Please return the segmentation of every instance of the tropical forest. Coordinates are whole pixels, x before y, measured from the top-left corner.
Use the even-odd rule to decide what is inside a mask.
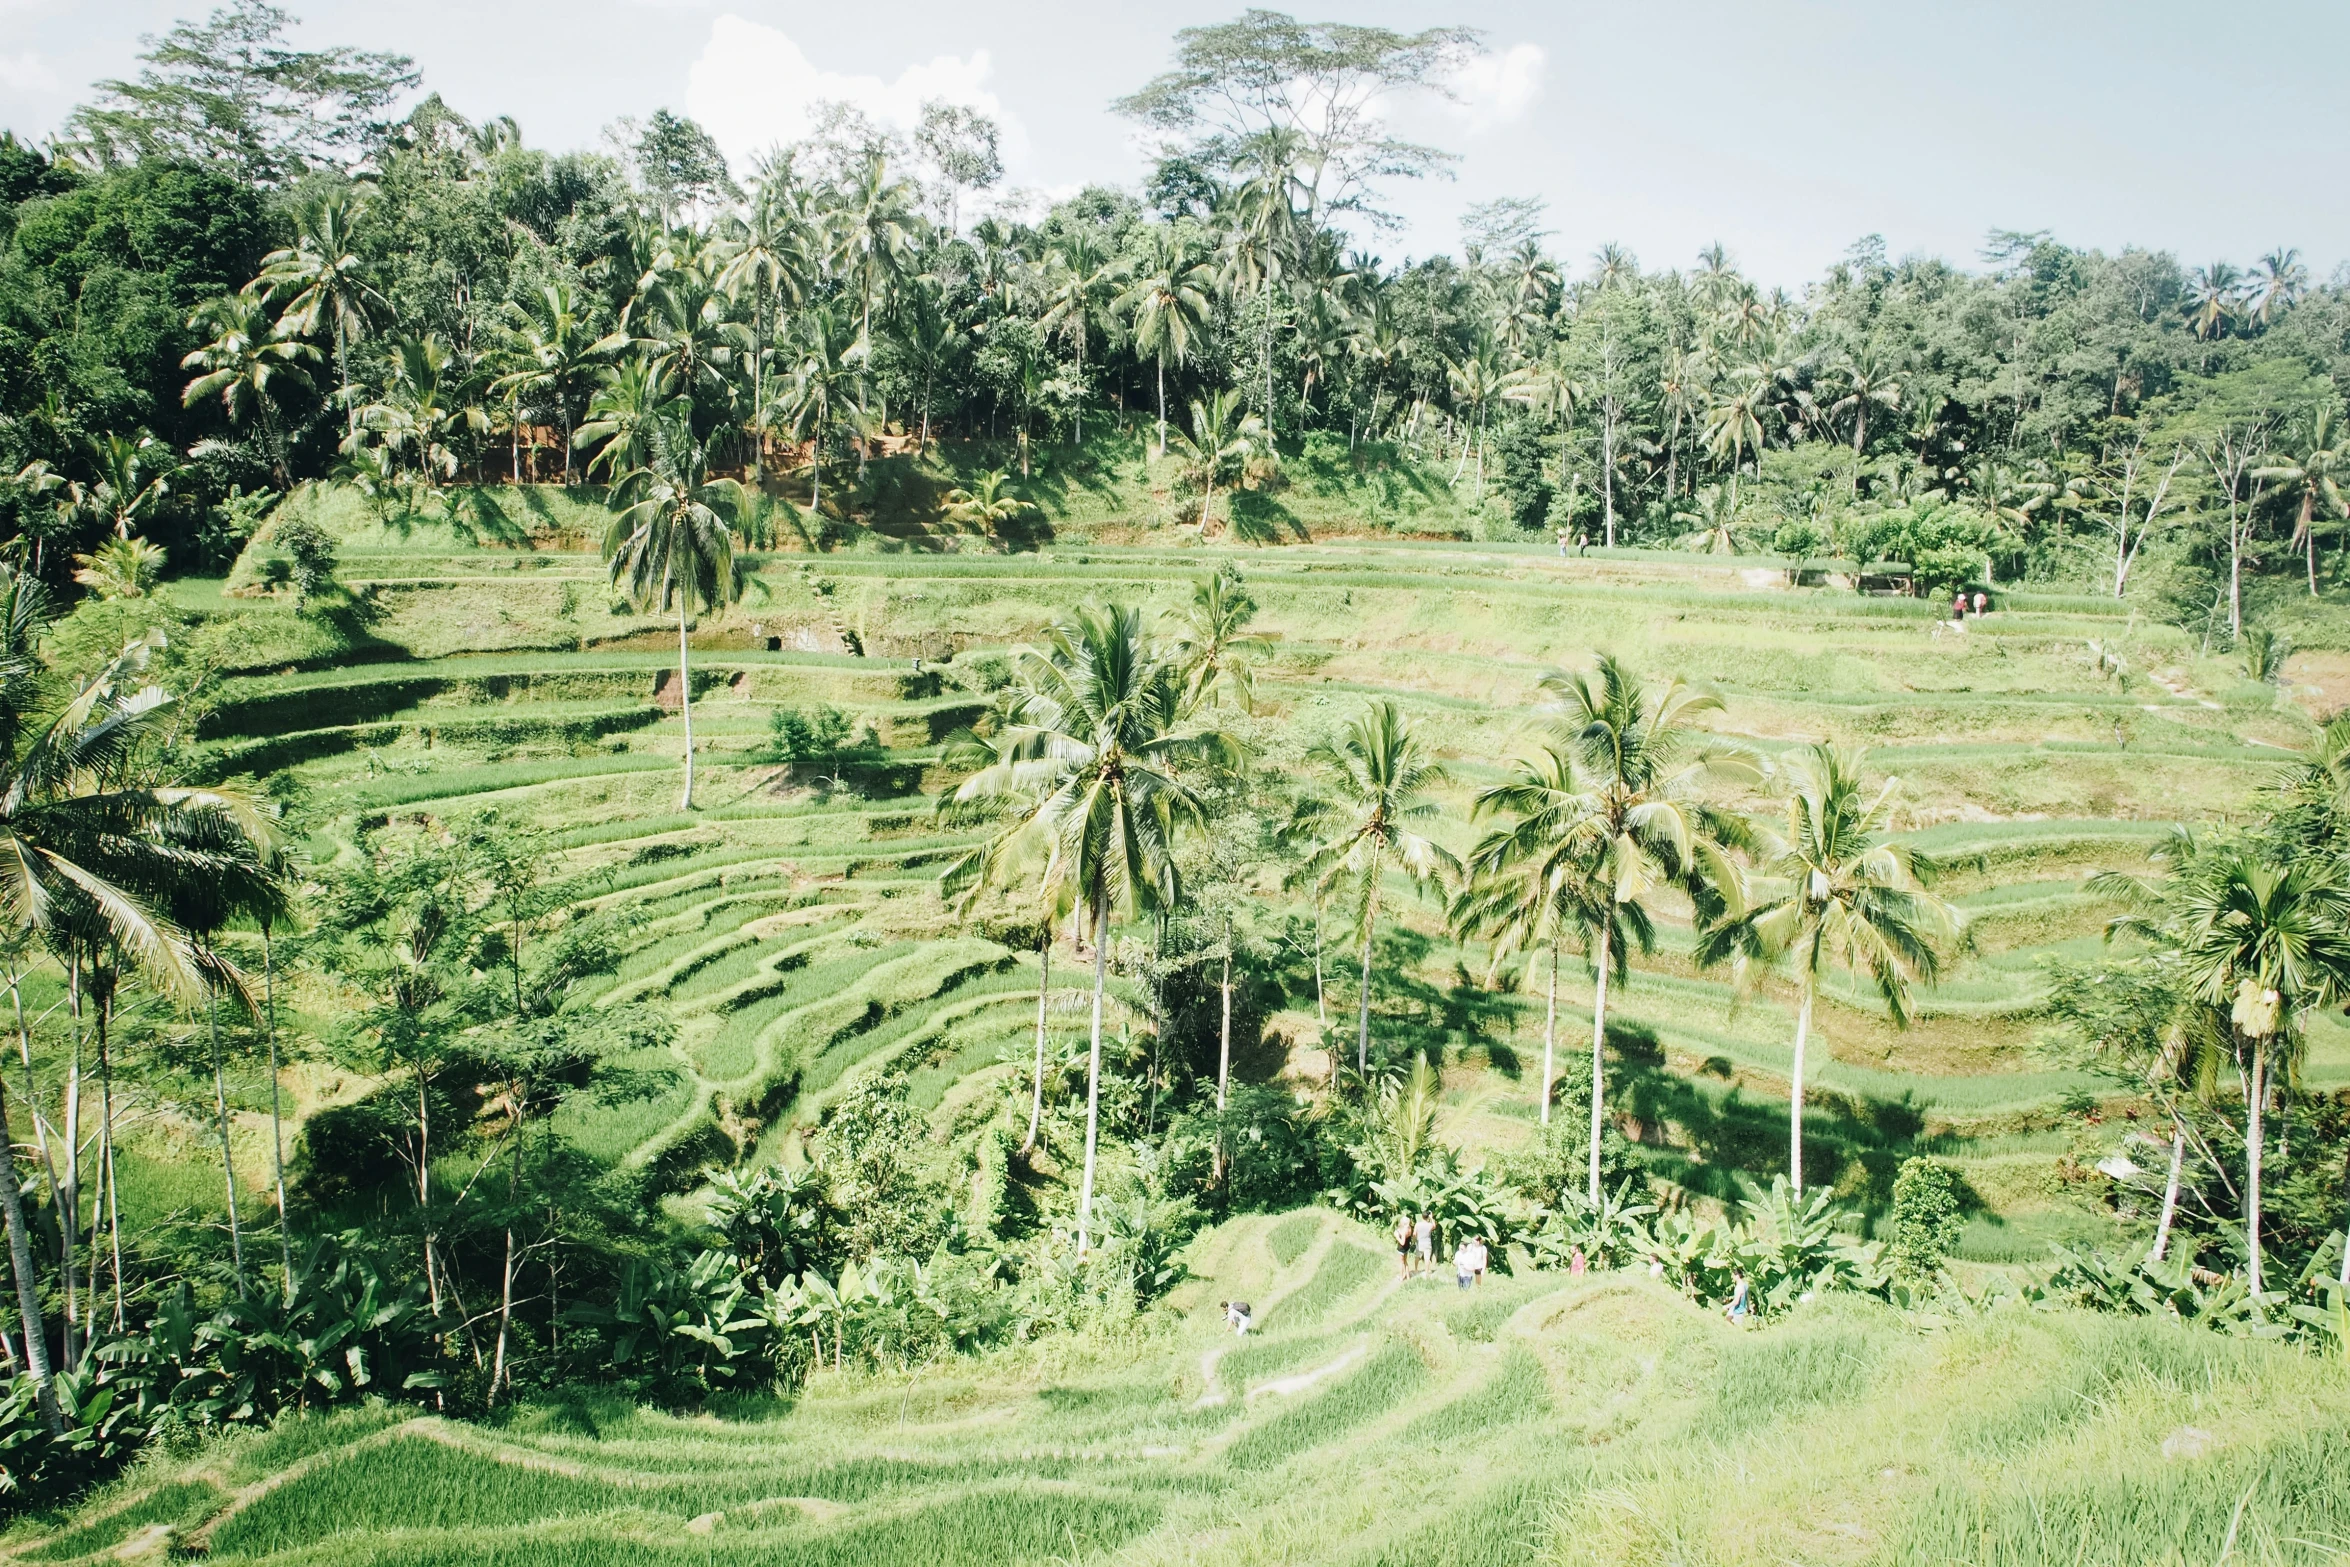
[[[2327,1563],[2350,1558],[2350,280],[2284,244],[2226,261],[2000,230],[1951,260],[1861,239],[1800,287],[1765,286],[1723,245],[1672,257],[1563,245],[1535,197],[1471,203],[1449,251],[1393,260],[1391,202],[1451,167],[1372,110],[1446,85],[1482,36],[1245,14],[1178,30],[1099,93],[1148,154],[1130,184],[1012,193],[997,121],[943,98],[906,126],[826,101],[803,138],[746,161],[677,110],[616,121],[595,150],[545,151],[514,118],[460,114],[407,57],[324,41],[264,0],[237,0],[156,36],[51,135],[0,134],[0,1207],[0,1555],[17,1562],[830,1564]]]

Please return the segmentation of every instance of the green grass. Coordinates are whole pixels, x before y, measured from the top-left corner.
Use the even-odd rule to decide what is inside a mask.
[[[1241,1473],[1253,1473],[1307,1449],[1328,1443],[1352,1428],[1388,1412],[1425,1387],[1429,1379],[1428,1368],[1410,1344],[1392,1341],[1381,1346],[1365,1363],[1327,1386],[1301,1395],[1302,1401],[1244,1432],[1229,1448],[1230,1465]]]
[[[1385,1273],[1388,1259],[1342,1237],[1333,1244],[1307,1283],[1279,1302],[1266,1320],[1265,1328],[1286,1330],[1318,1323],[1335,1308]]]

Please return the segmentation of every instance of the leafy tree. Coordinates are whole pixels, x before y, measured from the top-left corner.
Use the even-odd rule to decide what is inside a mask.
[[[295,213],[296,244],[261,257],[261,270],[248,287],[280,309],[276,331],[282,338],[306,338],[324,328],[331,336],[341,399],[346,411],[346,441],[357,434],[359,406],[353,395],[349,358],[351,344],[391,309],[367,277],[367,266],[353,248],[353,229],[363,210],[353,197],[331,192],[305,202]]]
[[[281,489],[292,488],[285,443],[278,427],[277,403],[284,391],[308,392],[312,385],[303,365],[318,359],[317,350],[304,342],[279,337],[260,300],[249,294],[226,295],[199,308],[188,324],[192,330],[210,334],[207,342],[184,357],[181,368],[201,372],[184,388],[182,402],[190,406],[217,395],[232,422],[241,422],[249,412],[258,417]]]
[[[1170,360],[1179,367],[1190,360],[1211,316],[1212,269],[1196,258],[1184,237],[1170,230],[1151,230],[1148,249],[1135,265],[1136,275],[1116,305],[1129,319],[1137,353],[1148,355],[1156,365],[1159,456],[1165,457],[1167,443],[1165,376]]]
[[[232,0],[201,23],[179,22],[163,39],[145,38],[138,81],[101,80],[99,101],[74,111],[65,135],[102,164],[175,160],[232,166],[260,185],[288,184],[313,167],[358,160],[387,130],[378,115],[419,80],[406,56],[341,47],[319,51],[295,50],[284,39],[293,16],[263,0]]]
[[[1903,1161],[1894,1183],[1887,1252],[1897,1271],[1915,1278],[1929,1278],[1940,1272],[1946,1259],[1955,1248],[1964,1227],[1956,1174],[1949,1166],[1920,1156]]]
[[[1219,473],[1270,446],[1270,435],[1261,419],[1243,411],[1236,395],[1228,391],[1219,391],[1191,404],[1191,427],[1189,433],[1177,432],[1176,441],[1201,477],[1204,486],[1200,524],[1203,531],[1211,526],[1213,493]]]

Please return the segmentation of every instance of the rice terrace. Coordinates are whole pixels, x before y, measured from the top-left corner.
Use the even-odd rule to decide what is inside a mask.
[[[0,958],[6,982],[0,1557],[25,1562],[998,1564],[2297,1563],[2350,1558],[2350,276],[2277,249],[2249,268],[2000,230],[1962,265],[1866,239],[1779,287],[1719,246],[1656,268],[1529,195],[1460,201],[1452,246],[1393,263],[1435,178],[1501,157],[1464,104],[1510,105],[1545,54],[1487,26],[1394,31],[1257,12],[1172,33],[1151,60],[1093,59],[1136,168],[1048,197],[1012,184],[1029,137],[986,101],[837,76],[756,147],[710,83],[562,153],[454,109],[407,55],[333,44],[326,21],[243,0],[142,42],[77,100],[0,138]],[[765,26],[726,16],[709,35],[756,60]]]

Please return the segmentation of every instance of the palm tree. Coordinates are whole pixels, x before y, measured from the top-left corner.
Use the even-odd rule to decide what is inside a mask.
[[[1607,655],[1591,671],[1545,675],[1541,689],[1567,710],[1552,746],[1520,764],[1518,776],[1479,794],[1476,813],[1507,815],[1512,821],[1481,843],[1471,863],[1488,878],[1533,877],[1546,889],[1543,915],[1554,940],[1564,927],[1579,928],[1595,943],[1589,1195],[1598,1201],[1608,980],[1629,972],[1622,942],[1629,936],[1648,951],[1653,945],[1653,895],[1671,885],[1690,900],[1701,925],[1724,912],[1724,889],[1736,880],[1723,849],[1748,840],[1743,822],[1701,800],[1698,789],[1710,776],[1752,780],[1759,772],[1743,750],[1704,734],[1693,720],[1720,707],[1719,699],[1672,680],[1645,689],[1629,667]]]
[[[1184,671],[1184,705],[1187,713],[1218,705],[1227,688],[1237,697],[1244,712],[1254,712],[1254,663],[1272,647],[1270,638],[1247,629],[1258,608],[1235,571],[1226,566],[1195,584],[1190,605],[1181,612],[1170,643],[1173,655]]]
[[[591,479],[601,470],[608,483],[644,465],[649,459],[652,431],[656,418],[668,400],[661,396],[658,377],[646,356],[636,354],[606,369],[586,408],[586,418],[571,435],[573,448],[597,447],[586,469]]]
[[[1487,414],[1493,401],[1509,396],[1515,388],[1527,382],[1526,372],[1505,370],[1500,346],[1490,338],[1481,338],[1462,359],[1445,359],[1446,382],[1456,408],[1461,410],[1465,444],[1452,481],[1455,485],[1475,452],[1478,495],[1483,493],[1483,432]]]
[[[919,450],[928,449],[933,392],[939,374],[947,369],[962,335],[951,316],[942,286],[933,277],[915,277],[900,291],[893,317],[898,345],[909,364],[921,374],[922,393]]]
[[[1799,1003],[1791,1067],[1789,1185],[1800,1195],[1803,1181],[1802,1118],[1806,1049],[1821,979],[1832,965],[1855,974],[1865,969],[1897,1027],[1907,1027],[1913,984],[1932,981],[1940,971],[1935,942],[1956,928],[1956,915],[1926,889],[1935,869],[1928,858],[1882,836],[1893,814],[1899,780],[1890,779],[1872,796],[1864,788],[1861,753],[1817,744],[1781,765],[1788,787],[1782,832],[1757,831],[1757,875],[1749,889],[1724,884],[1733,901],[1700,937],[1697,953],[1701,965],[1734,960],[1743,982],[1748,962],[1787,958],[1793,965]]]
[[[281,307],[277,327],[283,337],[307,338],[325,327],[332,335],[337,376],[347,414],[346,440],[357,433],[357,404],[351,393],[349,346],[379,318],[391,314],[389,302],[367,281],[364,264],[353,248],[352,232],[362,209],[354,197],[334,191],[305,202],[295,213],[296,244],[263,256],[260,273],[246,289]]]
[[[750,483],[758,484],[764,421],[769,405],[765,378],[775,336],[771,325],[785,308],[801,303],[818,268],[817,238],[800,188],[788,180],[763,180],[737,230],[719,245],[722,263],[715,279],[716,287],[735,299],[750,296],[753,318],[745,354],[750,366],[749,406],[751,450]]]
[[[517,400],[528,398],[552,413],[562,434],[565,485],[572,478],[573,419],[579,387],[600,355],[597,342],[591,335],[585,314],[568,282],[557,281],[509,307],[513,318],[503,335],[499,357],[505,369],[492,383],[493,392]]]
[[[2267,326],[2305,294],[2309,283],[2309,269],[2301,262],[2297,248],[2280,248],[2262,256],[2242,285],[2242,299],[2246,315],[2258,325]]]
[[[1766,440],[1760,416],[1768,401],[1771,384],[1768,376],[1753,366],[1741,372],[1738,384],[1721,388],[1706,415],[1707,422],[1704,437],[1708,452],[1718,461],[1729,460],[1731,503],[1735,510],[1741,464],[1746,454],[1759,454]]]
[[[1714,483],[1698,490],[1689,509],[1674,511],[1673,521],[1691,526],[1691,531],[1676,541],[1678,546],[1710,554],[1736,554],[1738,548],[1734,530],[1738,517],[1732,488]]]
[[[1261,418],[1247,411],[1237,394],[1221,389],[1191,403],[1191,431],[1178,433],[1175,439],[1200,472],[1204,486],[1200,527],[1205,534],[1211,524],[1212,497],[1219,472],[1231,464],[1244,462],[1270,443],[1270,434]]]
[[[1469,877],[1452,904],[1450,919],[1461,935],[1492,939],[1496,966],[1515,951],[1547,952],[1549,960],[1543,1059],[1538,1098],[1540,1123],[1549,1126],[1556,1073],[1557,994],[1562,948],[1570,936],[1579,937],[1596,967],[1605,952],[1613,963],[1607,978],[1628,978],[1628,947],[1653,950],[1654,932],[1642,904],[1618,905],[1603,874],[1598,847],[1584,828],[1588,813],[1580,809],[1583,794],[1570,757],[1562,749],[1547,747],[1514,763],[1515,775],[1501,790],[1488,790],[1478,798],[1480,811],[1498,809],[1485,796],[1515,790],[1523,800],[1551,801],[1552,831],[1545,842],[1534,812],[1481,838],[1468,860]],[[1594,990],[1599,1012],[1604,1012],[1605,979]]]
[[[1165,457],[1167,445],[1165,372],[1170,361],[1180,366],[1189,360],[1213,313],[1209,291],[1213,285],[1213,271],[1194,257],[1187,238],[1167,227],[1147,230],[1146,250],[1134,265],[1140,274],[1119,298],[1116,308],[1130,318],[1134,353],[1154,359],[1157,374],[1158,456]]]
[[[1173,846],[1179,827],[1202,820],[1202,804],[1181,771],[1186,765],[1225,766],[1237,758],[1236,746],[1219,731],[1184,726],[1180,668],[1145,639],[1140,609],[1114,605],[1099,611],[1081,610],[1050,632],[1045,648],[1021,650],[1022,701],[998,745],[998,760],[967,778],[953,798],[970,809],[1001,802],[1008,824],[951,876],[996,883],[1030,852],[1041,858],[1045,906],[1080,909],[1096,949],[1089,1057],[1086,1152],[1079,1200],[1078,1252],[1087,1254],[1098,1142],[1101,1047],[1109,919],[1121,906],[1139,918],[1176,905],[1181,893]]]
[[[1321,773],[1332,797],[1312,799],[1300,808],[1298,826],[1318,839],[1299,871],[1314,882],[1317,902],[1342,891],[1348,902],[1360,945],[1360,988],[1358,1000],[1358,1078],[1367,1079],[1372,946],[1387,871],[1399,870],[1416,890],[1425,890],[1460,869],[1458,858],[1425,834],[1424,827],[1441,816],[1441,806],[1430,794],[1450,781],[1445,767],[1427,755],[1409,721],[1393,701],[1382,698],[1344,726],[1335,740],[1321,740],[1307,752],[1307,761]]]
[[[613,485],[613,500],[620,505],[606,533],[602,551],[614,580],[639,608],[676,609],[679,644],[679,692],[684,731],[684,781],[680,809],[692,810],[694,778],[688,617],[696,603],[714,610],[732,602],[740,593],[732,530],[746,503],[743,488],[736,480],[709,478],[707,451],[693,433],[690,403],[681,397],[657,410],[647,433],[647,452],[642,465],[621,474]]]
[[[171,460],[170,450],[144,432],[134,439],[111,431],[90,444],[91,460],[97,476],[82,497],[83,509],[107,521],[117,538],[127,540],[168,495]]]
[[[2339,412],[2329,404],[2314,412],[2302,454],[2285,463],[2253,470],[2252,478],[2288,484],[2298,493],[2298,510],[2292,546],[2305,550],[2308,590],[2312,597],[2319,596],[2314,564],[2315,514],[2321,500],[2339,517],[2350,521],[2350,502],[2341,486],[2350,476],[2350,450],[2343,445]]]
[[[1052,252],[1040,299],[1044,307],[1037,325],[1047,333],[1058,333],[1070,342],[1075,352],[1075,378],[1081,389],[1085,383],[1085,355],[1092,324],[1116,295],[1115,264],[1106,257],[1102,245],[1091,230],[1078,227],[1062,237]],[[1075,408],[1075,441],[1082,445],[1082,399]]]
[[[911,183],[891,179],[885,154],[875,151],[864,159],[840,193],[833,213],[837,260],[857,290],[861,309],[859,340],[870,345],[876,299],[897,274],[899,257],[908,246],[920,222],[914,210],[915,192]],[[867,400],[861,380],[859,402]]]
[[[91,553],[74,556],[78,567],[73,580],[89,589],[102,601],[147,597],[159,581],[168,552],[146,540],[108,537]]]
[[[861,418],[864,405],[854,385],[869,354],[869,340],[825,303],[802,312],[782,407],[795,438],[811,438],[811,513],[821,510],[821,474],[826,436],[839,420]]]
[[[278,335],[261,302],[250,294],[228,295],[202,305],[190,316],[189,329],[208,335],[208,342],[183,357],[181,368],[201,372],[183,388],[184,408],[217,395],[232,423],[242,422],[248,413],[257,414],[281,488],[291,489],[291,479],[274,412],[281,387],[306,392],[313,386],[302,365],[319,359],[317,349],[306,343]]]
[[[466,437],[487,431],[490,421],[482,408],[470,401],[450,346],[435,333],[420,337],[404,337],[396,341],[382,396],[356,412],[356,429],[374,434],[396,459],[406,459],[427,484],[436,486],[454,479],[460,467]],[[357,450],[357,433],[345,441],[346,453]]]
[[[1829,408],[1830,417],[1848,417],[1851,422],[1853,451],[1857,457],[1864,449],[1870,408],[1875,407],[1891,411],[1899,409],[1902,377],[1870,350],[1858,355],[1845,355],[1837,369],[1843,392]]]
[[[2190,273],[2187,288],[2187,314],[2191,328],[2197,338],[2208,341],[2224,335],[2237,318],[2242,305],[2245,279],[2239,269],[2227,262],[2217,262]]]
[[[2265,1114],[2279,1068],[2287,1074],[2302,1045],[2301,1023],[2309,1011],[2333,1005],[2350,993],[2350,891],[2337,860],[2302,853],[2281,865],[2248,843],[2229,843],[2183,854],[2169,885],[2125,887],[2120,878],[2099,878],[2100,891],[2131,891],[2139,912],[2117,923],[2176,952],[2188,996],[2216,1012],[2224,1007],[2230,1044],[2244,1081],[2246,1179],[2242,1193],[2248,1286],[2256,1295],[2264,1289],[2262,1218]]]
[[[1262,418],[1270,431],[1275,415],[1272,346],[1274,325],[1273,290],[1281,281],[1285,263],[1296,248],[1296,219],[1289,196],[1298,139],[1294,132],[1278,128],[1251,139],[1239,162],[1252,175],[1230,191],[1220,282],[1232,295],[1255,294],[1263,317],[1261,344],[1265,404]]]
[[[1000,470],[989,470],[964,486],[949,491],[942,498],[944,513],[950,521],[991,532],[1032,509],[1031,503],[1011,492],[1008,475]]]

